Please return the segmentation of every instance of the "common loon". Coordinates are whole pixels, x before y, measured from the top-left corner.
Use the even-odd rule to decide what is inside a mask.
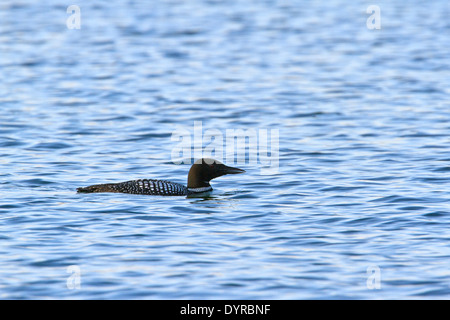
[[[209,182],[213,179],[228,174],[237,174],[246,172],[244,170],[227,166],[220,162],[213,159],[203,158],[196,161],[192,166],[189,172],[187,187],[181,184],[164,180],[144,179],[135,180],[118,183],[92,185],[87,187],[76,188],[78,193],[96,193],[103,192],[124,193],[150,195],[177,196],[197,194],[213,191]]]

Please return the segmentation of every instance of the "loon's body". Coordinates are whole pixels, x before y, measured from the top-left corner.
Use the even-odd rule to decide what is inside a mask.
[[[164,180],[146,179],[133,180],[119,183],[103,184],[77,188],[78,193],[95,193],[104,192],[123,193],[149,195],[176,196],[199,194],[212,191],[212,188],[209,182],[213,179],[220,176],[228,174],[236,174],[245,172],[244,170],[227,166],[217,160],[209,159],[198,159],[192,166],[188,175],[188,183],[187,187],[181,184]]]

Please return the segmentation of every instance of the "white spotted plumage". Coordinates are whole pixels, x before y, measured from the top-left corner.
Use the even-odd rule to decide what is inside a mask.
[[[181,184],[163,180],[147,179],[142,179],[138,180],[135,180],[119,183],[112,185],[113,189],[118,192],[134,194],[159,195],[186,195],[191,193],[187,187]]]

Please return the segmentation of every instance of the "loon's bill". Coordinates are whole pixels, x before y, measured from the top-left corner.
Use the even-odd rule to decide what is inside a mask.
[[[105,192],[150,195],[175,196],[198,194],[209,192],[213,190],[209,182],[213,179],[228,174],[238,174],[246,172],[241,169],[227,166],[217,160],[204,158],[196,161],[192,166],[188,175],[188,182],[187,186],[177,183],[164,180],[146,179],[133,180],[119,183],[101,184],[77,188],[77,193],[100,193]]]

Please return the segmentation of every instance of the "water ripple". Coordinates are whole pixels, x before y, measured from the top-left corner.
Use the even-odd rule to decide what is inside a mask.
[[[272,0],[229,3],[205,0],[172,3],[135,1],[81,4],[82,29],[65,28],[66,8],[53,0],[38,4],[5,0],[0,6],[0,67],[0,178],[1,202],[0,268],[3,298],[10,299],[384,299],[447,299],[450,295],[448,274],[450,211],[449,203],[449,110],[448,7],[446,1],[431,1],[425,10],[417,3],[407,5],[397,0],[381,4],[382,30],[367,29],[366,1],[346,2],[334,0],[303,5]],[[194,121],[202,121],[203,130],[252,129],[279,129],[279,174],[262,175],[260,163],[244,163],[246,175],[223,177],[213,181],[214,193],[208,197],[154,197],[118,194],[76,194],[76,186],[143,178],[160,178],[185,183],[190,165],[174,165],[171,154],[177,143],[170,138],[176,129],[193,130]],[[81,289],[68,289],[69,265],[80,268]],[[368,269],[381,271],[381,290],[368,288]],[[176,156],[187,160],[194,154]]]

